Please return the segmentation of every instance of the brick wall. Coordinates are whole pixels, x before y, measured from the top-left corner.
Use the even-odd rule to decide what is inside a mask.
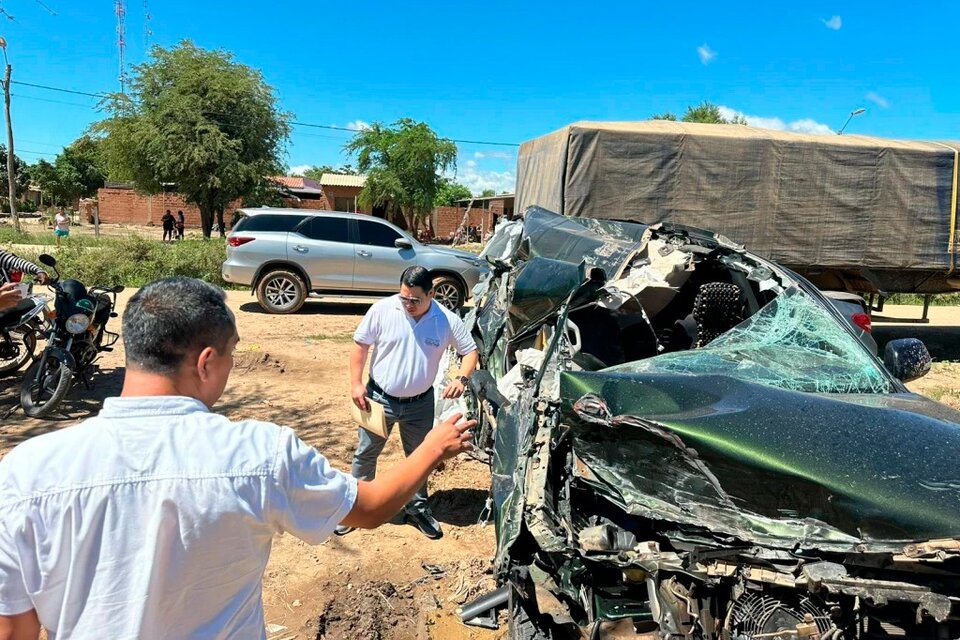
[[[357,187],[336,186],[326,185],[322,187],[323,195],[320,201],[325,203],[324,208],[331,210],[337,210],[335,203],[337,198],[349,198],[351,201],[359,195],[361,188]],[[362,206],[357,202],[357,213],[371,214],[371,209]]]
[[[451,237],[464,220],[466,208],[454,207],[436,207],[432,213],[435,234],[438,238],[445,239]],[[483,236],[491,232],[494,216],[497,212],[493,209],[486,210],[482,209],[471,209],[468,222],[469,226],[480,226]]]
[[[111,223],[160,226],[161,219],[168,208],[176,217],[178,209],[185,213],[185,223],[187,228],[201,228],[199,208],[186,203],[182,196],[176,193],[168,193],[153,195],[141,194],[130,188],[100,188],[98,192],[100,222]],[[238,206],[238,202],[224,210],[224,219],[228,226],[234,211]]]

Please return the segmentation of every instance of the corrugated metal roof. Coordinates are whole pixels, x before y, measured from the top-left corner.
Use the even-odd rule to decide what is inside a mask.
[[[362,188],[365,184],[366,176],[348,175],[333,174],[329,173],[324,173],[321,177],[320,184],[324,186],[333,186],[356,187]]]

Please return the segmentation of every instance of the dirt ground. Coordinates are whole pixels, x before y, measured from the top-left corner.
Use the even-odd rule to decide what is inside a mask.
[[[430,542],[409,525],[388,524],[374,531],[359,531],[312,548],[287,535],[278,536],[264,579],[264,597],[269,639],[280,640],[299,638],[424,639],[492,639],[505,637],[505,626],[496,632],[464,627],[455,613],[458,606],[494,586],[490,562],[494,547],[493,526],[477,524],[489,492],[489,468],[463,456],[436,472],[430,480],[431,504],[446,533],[443,539]],[[236,312],[241,339],[234,372],[217,411],[234,418],[255,418],[293,426],[307,443],[317,447],[338,467],[347,471],[356,441],[356,428],[350,423],[345,364],[352,334],[367,306],[310,302],[295,316],[273,316],[262,313],[249,292],[228,292],[229,305]],[[0,379],[0,456],[23,440],[51,430],[65,428],[98,411],[102,398],[119,393],[123,375],[123,351],[119,343],[116,351],[105,355],[92,392],[75,387],[56,420],[31,420],[15,409],[20,378]],[[936,361],[930,375],[908,386],[960,410],[960,308],[931,308],[931,325],[877,324],[874,332],[881,349],[889,338],[916,336],[927,342]],[[403,455],[395,436],[381,457],[381,465],[392,465]],[[918,307],[886,307],[886,316],[918,317]],[[121,311],[131,292],[121,294]]]

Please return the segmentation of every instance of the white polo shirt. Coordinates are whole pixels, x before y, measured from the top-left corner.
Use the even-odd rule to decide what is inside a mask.
[[[361,344],[373,346],[370,370],[371,377],[387,394],[401,398],[418,395],[430,389],[437,375],[441,358],[448,347],[453,347],[461,357],[477,349],[463,322],[458,316],[435,301],[431,301],[431,307],[418,322],[405,311],[397,294],[374,304],[363,318],[354,335],[354,340]]]

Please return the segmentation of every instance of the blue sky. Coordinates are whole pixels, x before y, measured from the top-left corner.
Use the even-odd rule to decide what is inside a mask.
[[[150,44],[169,46],[187,37],[203,47],[230,49],[239,61],[260,69],[286,109],[302,122],[345,127],[409,117],[429,123],[442,136],[466,140],[520,143],[578,120],[639,120],[661,111],[682,112],[686,106],[708,100],[747,117],[753,125],[830,134],[841,127],[852,109],[868,110],[849,124],[845,133],[914,139],[960,140],[960,91],[956,58],[960,2],[893,3],[681,3],[451,2],[387,3],[365,2],[188,2],[181,0],[128,0],[126,18],[127,62],[144,61],[147,26]],[[0,34],[6,38],[14,80],[88,92],[116,91],[120,87],[113,0],[0,0]],[[50,159],[100,117],[93,98],[13,84],[13,117],[17,151],[25,160]],[[516,147],[459,143],[458,179],[474,189],[513,189]],[[294,126],[286,160],[291,167],[348,162],[341,150],[350,133]]]

